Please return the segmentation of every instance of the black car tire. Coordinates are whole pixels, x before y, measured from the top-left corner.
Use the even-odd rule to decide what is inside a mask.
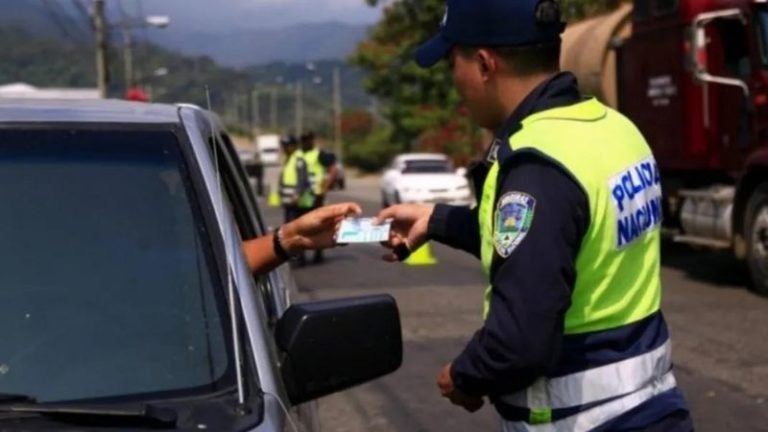
[[[752,281],[752,290],[761,295],[768,296],[768,183],[763,183],[754,191],[748,202],[745,216],[744,235],[747,245],[747,261]]]

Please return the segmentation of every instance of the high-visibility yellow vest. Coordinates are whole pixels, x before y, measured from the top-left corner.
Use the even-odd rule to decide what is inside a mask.
[[[299,189],[299,183],[298,160],[305,158],[301,150],[295,150],[288,158],[285,163],[281,174],[280,189],[281,200],[284,204],[293,205],[293,200]],[[314,204],[314,194],[311,188],[307,188],[299,197],[298,202],[294,203],[301,208],[311,208]]]
[[[593,98],[572,105],[539,112],[524,119],[520,130],[510,137],[508,143],[513,152],[536,152],[560,166],[581,186],[588,199],[590,222],[575,262],[576,278],[571,305],[566,313],[564,335],[570,335],[615,330],[643,319],[660,310],[660,227],[662,214],[659,170],[645,139],[629,120]],[[627,405],[599,403],[612,398],[633,397],[632,402],[643,401],[675,386],[674,378],[669,370],[671,363],[669,346],[667,342],[656,350],[612,364],[553,379],[541,378],[528,389],[505,398],[512,405],[530,410],[530,417],[519,430],[537,430],[530,425],[552,422],[552,410],[598,404],[590,415],[606,420],[620,415]],[[500,164],[497,160],[492,166],[484,184],[479,211],[482,264],[490,279],[491,266],[500,243],[495,236],[500,226],[525,229],[548,229],[536,225],[535,211],[528,227],[516,221],[511,211],[500,211],[505,203],[497,202]],[[580,413],[551,424],[558,427],[543,430],[573,430],[575,424],[584,424],[586,413]],[[489,285],[485,293],[484,317],[488,312],[493,288]],[[612,374],[624,374],[620,383]],[[503,289],[514,290],[513,282]]]
[[[307,168],[312,186],[315,194],[320,195],[322,192],[322,187],[326,174],[326,170],[320,161],[320,151],[317,147],[303,152],[303,157],[307,164]]]

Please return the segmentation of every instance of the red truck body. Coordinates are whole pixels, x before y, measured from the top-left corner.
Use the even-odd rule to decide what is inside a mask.
[[[616,55],[615,66],[602,67],[602,80],[594,81],[594,69],[580,75],[580,79],[611,84],[615,73],[615,89],[618,109],[631,118],[650,143],[662,173],[665,198],[665,228],[677,241],[720,248],[731,248],[737,256],[748,259],[756,291],[768,294],[768,135],[768,4],[764,1],[726,0],[635,0],[631,8],[631,22],[622,22],[622,13],[627,21],[630,8],[626,6],[602,20],[616,29],[632,27],[629,36],[620,38],[615,35],[604,56]],[[580,42],[567,45],[565,55],[572,64],[574,55],[590,49]],[[613,59],[590,64],[614,65]],[[600,28],[600,18],[595,18],[591,28]],[[583,41],[586,30],[582,30],[579,41]]]
[[[746,160],[759,145],[768,124],[766,113],[768,71],[760,53],[759,24],[754,18],[759,4],[747,1],[721,0],[698,1],[682,0],[678,2],[663,1],[678,5],[663,13],[655,12],[652,6],[648,14],[638,13],[638,3],[653,5],[653,1],[636,2],[633,14],[633,34],[620,49],[619,92],[619,108],[633,119],[652,144],[661,168],[670,171],[698,171],[709,175],[738,177],[744,169]],[[733,9],[739,9],[748,23],[733,19],[713,22],[704,28],[707,39],[706,47],[696,52],[692,42],[692,24],[697,16],[705,13]],[[744,80],[751,89],[748,100],[740,87],[698,81],[694,73],[694,55],[705,65],[710,75],[731,77]]]

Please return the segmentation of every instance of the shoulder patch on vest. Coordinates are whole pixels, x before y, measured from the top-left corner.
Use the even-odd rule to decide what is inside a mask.
[[[523,240],[527,234],[531,226],[534,215],[536,200],[531,196],[525,193],[516,191],[506,193],[499,199],[494,216],[494,230],[493,239],[496,252],[503,258],[508,258]]]

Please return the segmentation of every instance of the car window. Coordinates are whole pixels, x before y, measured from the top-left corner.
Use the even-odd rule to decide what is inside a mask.
[[[0,387],[3,392],[28,394],[43,402],[116,397],[150,398],[207,392],[231,386],[234,381],[226,304],[220,277],[216,277],[210,241],[176,136],[171,131],[100,130],[0,130],[0,240],[0,328],[6,330],[0,340]]]
[[[216,155],[216,160],[218,164],[219,175],[227,198],[229,202],[236,223],[241,236],[241,240],[247,240],[255,238],[263,234],[256,221],[243,190],[244,186],[240,182],[235,173],[235,163],[231,159],[229,154],[222,148],[223,144],[219,143],[217,146],[213,146],[213,139],[209,139],[209,145],[215,147]]]
[[[412,160],[406,161],[401,171],[405,174],[441,173],[448,173],[452,171],[450,163],[444,160],[428,160]]]
[[[236,162],[236,151],[230,137],[224,133],[221,137],[222,151],[227,154],[232,166],[232,176],[240,185],[238,189],[240,194],[243,195],[243,203],[252,219],[255,223],[255,236],[260,236],[266,234],[266,227],[257,201],[250,186],[247,173],[242,165]]]
[[[220,134],[219,139],[216,144],[217,158],[219,165],[219,171],[227,200],[237,224],[242,240],[247,240],[262,236],[265,232],[265,227],[249,184],[241,165],[233,159],[235,151],[230,139],[226,134]],[[265,304],[269,324],[275,324],[279,316],[281,298],[276,298],[276,288],[268,276],[253,274],[254,281]],[[208,145],[213,145],[212,138]]]

